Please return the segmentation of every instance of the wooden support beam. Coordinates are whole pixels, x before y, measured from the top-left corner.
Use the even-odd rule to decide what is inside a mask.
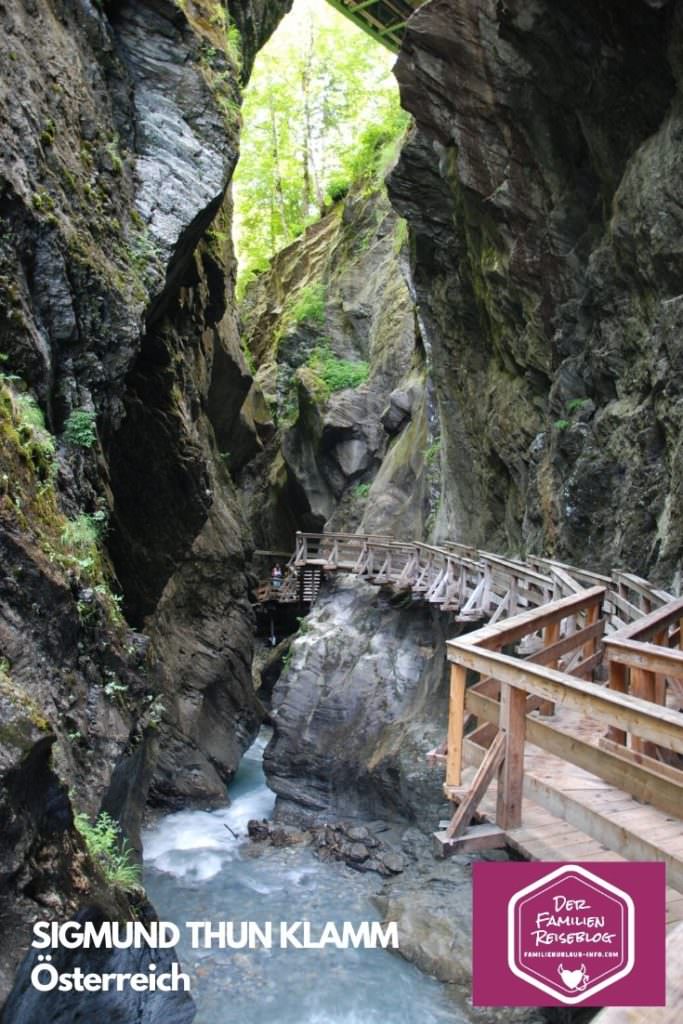
[[[450,786],[459,786],[461,782],[462,758],[462,748],[464,733],[466,670],[460,666],[452,665],[450,677],[450,689],[446,783]]]
[[[594,587],[574,596],[555,601],[548,605],[519,614],[508,620],[487,626],[455,641],[448,641],[448,646],[466,641],[470,645],[494,650],[506,645],[514,643],[530,633],[543,629],[546,625],[599,604],[605,595],[604,588]]]
[[[678,817],[683,803],[683,769],[677,768],[661,761],[621,746],[606,738],[600,738],[599,743],[599,748],[616,755],[619,759],[641,767],[647,771],[648,775],[655,779],[657,788],[662,790],[668,782],[673,782],[677,788],[673,793],[673,801],[670,807],[661,805],[656,797],[644,796],[634,793],[637,798],[661,808]]]
[[[586,610],[586,626],[589,627],[597,623],[600,617],[600,605],[597,604],[590,607]],[[596,638],[591,638],[584,643],[583,652],[583,659],[586,660],[596,653]]]
[[[504,830],[519,826],[521,822],[526,722],[526,692],[514,686],[507,685],[502,688],[500,707],[500,728],[505,734],[505,756],[499,772],[496,823]]]
[[[632,623],[624,627],[615,634],[614,638],[620,640],[645,640],[681,619],[681,614],[683,610],[683,597],[669,603],[644,616],[641,611],[639,617]]]
[[[654,703],[655,691],[655,673],[632,667],[630,674],[630,691],[633,696]],[[643,740],[636,734],[631,733],[631,749],[635,751],[652,757],[656,756],[655,745]]]
[[[560,640],[561,620],[557,620],[553,622],[548,623],[544,629],[543,640],[546,657],[544,657],[543,662],[553,668],[558,668],[558,656],[552,650]],[[555,709],[554,703],[546,700],[538,700],[537,708],[540,713],[547,716],[553,716]],[[538,658],[533,658],[534,661],[538,662]]]
[[[601,637],[604,629],[604,621],[599,622],[585,628],[571,633],[547,647],[543,647],[526,655],[526,660],[536,665],[547,665],[555,669],[559,658],[570,651],[582,646],[586,641]]]
[[[447,838],[451,839],[464,833],[489,785],[499,768],[504,755],[506,744],[506,739],[503,733],[499,732],[493,740],[476,772],[469,791],[462,799],[447,829]]]

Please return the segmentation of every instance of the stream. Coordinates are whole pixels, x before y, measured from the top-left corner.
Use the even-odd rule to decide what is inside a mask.
[[[251,842],[245,835],[249,818],[270,818],[276,796],[268,789],[262,767],[263,752],[269,737],[265,729],[246,754],[230,789],[231,807],[211,812],[185,811],[160,818],[144,835],[146,889],[162,920],[174,921],[182,930],[177,952],[184,970],[189,974],[198,1011],[195,1024],[226,1024],[229,1019],[245,1024],[376,1024],[465,1024],[446,988],[395,954],[379,949],[325,949],[261,948],[242,950],[192,949],[185,921],[252,921],[257,923],[308,920],[317,933],[327,921],[356,923],[381,920],[370,898],[383,884],[377,876],[364,875],[338,863],[321,863],[306,846],[276,848]],[[239,836],[235,840],[226,825]]]

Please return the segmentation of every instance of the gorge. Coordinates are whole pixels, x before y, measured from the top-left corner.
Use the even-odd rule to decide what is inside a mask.
[[[402,105],[413,121],[384,176],[365,176],[330,199],[319,218],[271,260],[237,301],[231,181],[240,155],[240,103],[257,54],[292,7],[291,0],[3,0],[0,2],[0,999],[3,1024],[81,1019],[65,994],[46,999],[29,990],[30,945],[35,920],[150,920],[170,896],[161,873],[148,886],[154,907],[139,887],[109,884],[77,823],[106,812],[150,870],[175,848],[166,831],[181,814],[214,815],[222,832],[228,786],[266,719],[275,730],[263,759],[268,784],[278,796],[273,828],[283,830],[246,870],[319,872],[314,884],[343,900],[344,871],[285,841],[295,832],[337,824],[386,830],[386,855],[404,858],[399,872],[354,873],[357,899],[405,923],[409,957],[428,974],[467,989],[469,863],[433,865],[427,839],[444,812],[440,778],[424,761],[448,715],[444,641],[453,633],[453,616],[417,608],[352,576],[326,583],[304,622],[288,621],[270,652],[255,637],[254,591],[271,564],[259,551],[292,552],[296,530],[386,534],[398,540],[457,541],[511,555],[546,555],[596,570],[629,569],[676,593],[681,585],[681,62],[683,5],[680,0],[428,0],[405,23],[395,69]],[[97,1004],[112,1020],[189,1022],[196,1011],[183,993],[157,1001],[136,994]],[[412,984],[436,1003],[433,1020],[491,1020],[464,1004],[451,1011],[420,974]],[[99,956],[97,970],[134,970],[140,950]],[[273,796],[259,782],[249,817],[269,817]]]

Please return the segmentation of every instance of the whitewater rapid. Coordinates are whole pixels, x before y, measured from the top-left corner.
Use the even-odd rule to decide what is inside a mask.
[[[246,754],[230,790],[231,806],[214,812],[184,811],[161,818],[144,833],[145,886],[161,918],[179,924],[182,936],[178,951],[183,967],[192,978],[192,992],[198,1007],[196,1024],[334,1024],[415,1024],[465,1024],[463,1018],[444,988],[398,956],[382,949],[192,949],[184,925],[186,921],[251,921],[265,928],[267,922],[305,920],[317,929],[326,921],[359,923],[380,920],[371,898],[382,882],[375,876],[363,875],[337,863],[321,863],[306,847],[272,848],[248,840],[247,821],[271,816],[276,797],[267,787],[262,767],[263,752],[269,737],[265,730]]]

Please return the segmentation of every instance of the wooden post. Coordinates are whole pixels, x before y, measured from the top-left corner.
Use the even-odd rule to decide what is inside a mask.
[[[464,719],[465,715],[465,695],[467,670],[462,666],[451,664],[447,762],[446,781],[446,786],[459,786],[461,782]]]
[[[561,621],[557,621],[549,624],[544,628],[543,642],[545,648],[560,640],[560,633]],[[552,701],[540,700],[535,704],[540,714],[547,716],[552,716],[555,712],[555,706]],[[557,668],[558,662],[555,660],[549,663],[549,667],[553,668]]]
[[[521,826],[526,720],[526,692],[509,684],[502,686],[500,716],[500,727],[505,733],[506,739],[505,758],[499,771],[496,822],[502,829],[506,830]]]
[[[632,695],[642,699],[655,702],[655,673],[640,668],[631,668],[631,683],[630,690]],[[656,757],[656,752],[654,743],[641,740],[638,736],[631,734],[631,749],[649,756]]]
[[[619,693],[627,693],[627,667],[613,660],[609,661],[609,678],[608,683],[609,689]],[[609,725],[607,732],[607,739],[612,741],[621,745],[626,745],[626,731]]]
[[[600,605],[596,604],[588,608],[586,612],[586,627],[596,623],[600,616]],[[597,651],[597,639],[589,640],[583,647],[582,654],[582,661],[592,656]]]
[[[659,673],[655,675],[653,700],[657,703],[664,706],[666,705],[666,676]],[[655,634],[653,642],[659,646],[668,647],[668,629],[664,629]]]

